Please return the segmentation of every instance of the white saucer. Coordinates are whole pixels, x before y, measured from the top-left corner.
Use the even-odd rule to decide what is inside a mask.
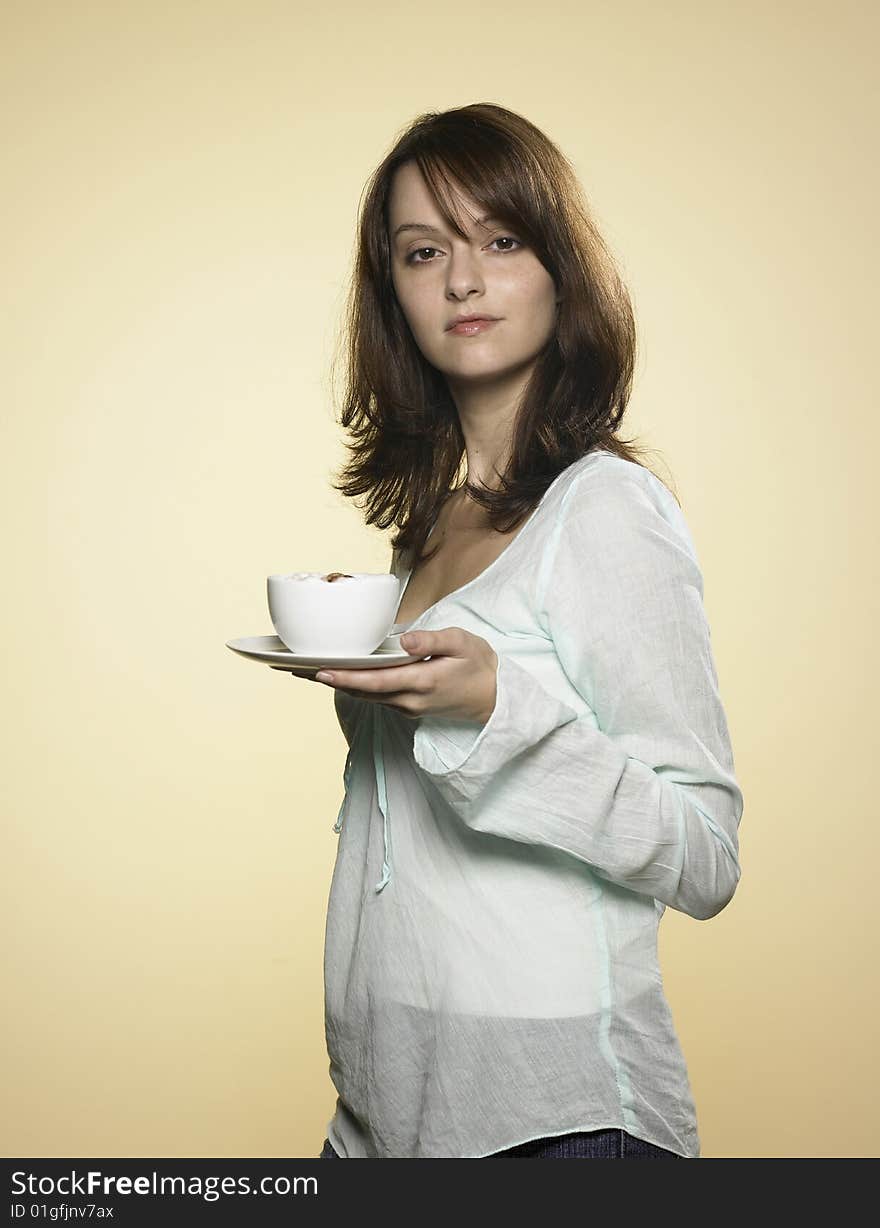
[[[389,635],[372,654],[361,656],[327,655],[318,656],[297,654],[290,651],[276,634],[235,638],[226,642],[226,646],[243,657],[268,665],[272,668],[308,674],[323,668],[358,669],[382,668],[427,659],[423,656],[410,654],[400,648],[400,635]]]

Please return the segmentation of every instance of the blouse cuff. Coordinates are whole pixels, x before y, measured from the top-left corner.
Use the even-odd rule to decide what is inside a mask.
[[[427,716],[421,717],[414,736],[413,749],[416,764],[435,778],[458,774],[470,780],[491,776],[505,767],[513,757],[533,746],[555,729],[577,718],[576,711],[544,690],[534,676],[508,656],[497,650],[496,689],[495,707],[485,724]]]

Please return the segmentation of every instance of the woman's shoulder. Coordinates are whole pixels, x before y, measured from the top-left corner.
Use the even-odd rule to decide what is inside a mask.
[[[563,496],[564,510],[582,503],[594,503],[598,500],[619,507],[644,505],[648,502],[665,517],[678,521],[681,513],[677,500],[665,483],[650,469],[640,463],[623,458],[605,449],[599,449],[577,460],[566,472],[571,478],[566,482]]]
[[[618,456],[603,449],[582,458],[571,467],[571,480],[566,483],[554,517],[554,540],[570,531],[582,542],[603,543],[606,550],[612,542],[624,547],[641,543],[648,549],[664,540],[681,547],[699,567],[697,552],[689,526],[676,496],[654,472],[643,465]]]

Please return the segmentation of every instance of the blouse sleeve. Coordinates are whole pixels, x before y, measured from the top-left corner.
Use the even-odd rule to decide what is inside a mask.
[[[566,493],[538,582],[538,613],[568,679],[590,709],[581,714],[546,690],[527,669],[498,652],[496,706],[484,726],[421,718],[414,737],[414,758],[455,813],[474,830],[561,850],[588,864],[596,875],[699,919],[709,919],[730,903],[740,877],[738,829],[743,809],[702,599],[704,583],[692,541],[679,507],[650,485],[660,481],[645,470],[622,473],[615,463],[580,475]]]

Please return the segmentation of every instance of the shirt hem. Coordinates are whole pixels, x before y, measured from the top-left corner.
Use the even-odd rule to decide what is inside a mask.
[[[613,1122],[578,1124],[572,1125],[551,1133],[539,1131],[515,1139],[474,1155],[455,1157],[399,1157],[403,1158],[466,1158],[489,1158],[500,1152],[532,1142],[544,1139],[554,1139],[574,1133],[591,1132],[616,1129],[623,1130],[628,1134],[642,1141],[670,1152],[684,1159],[700,1159],[699,1149],[693,1154],[676,1146],[670,1146],[668,1142],[636,1129],[628,1129],[618,1121]],[[367,1156],[348,1157],[331,1123],[327,1127],[327,1136],[339,1158],[372,1158]]]

